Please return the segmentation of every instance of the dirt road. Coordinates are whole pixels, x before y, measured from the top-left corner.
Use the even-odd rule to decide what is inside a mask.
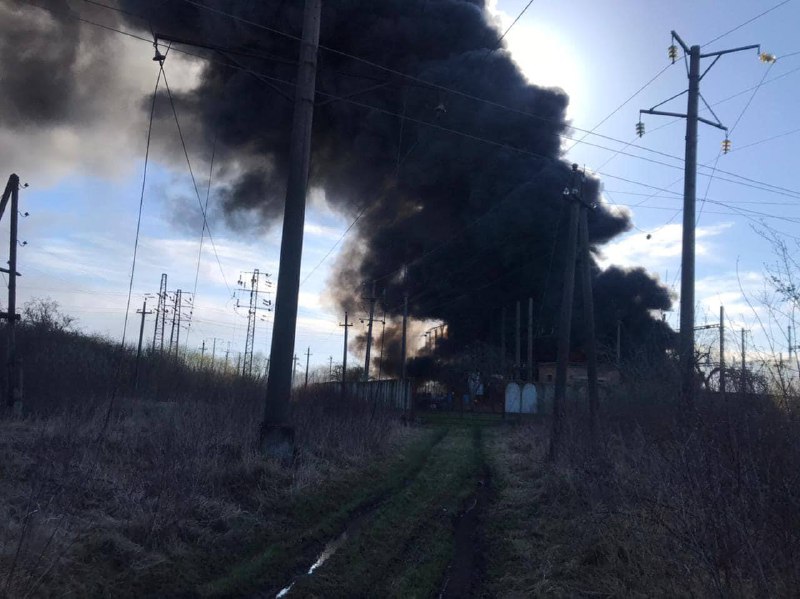
[[[286,541],[281,547],[270,547],[227,579],[205,588],[205,594],[211,596],[298,597],[458,597],[481,596],[486,565],[480,524],[491,494],[491,479],[484,453],[485,439],[497,434],[496,427],[474,422],[441,421],[425,425],[430,431],[423,444],[412,449],[415,454],[401,460],[407,468],[375,483],[383,492],[348,509],[347,517],[338,519],[335,525],[324,526],[327,538],[315,531]],[[244,593],[257,580],[260,588]]]

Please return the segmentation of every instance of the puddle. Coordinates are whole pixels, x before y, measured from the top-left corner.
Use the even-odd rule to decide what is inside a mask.
[[[323,549],[315,561],[310,567],[306,573],[307,576],[313,574],[319,568],[326,563],[326,561],[336,553],[341,546],[345,543],[348,538],[348,531],[352,531],[352,527],[340,535],[339,537],[329,542]],[[287,596],[296,583],[294,581],[277,593],[276,599],[281,599]]]

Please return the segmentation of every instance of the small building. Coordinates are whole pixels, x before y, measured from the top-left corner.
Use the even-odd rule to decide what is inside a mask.
[[[570,362],[568,365],[567,376],[567,385],[580,385],[588,382],[587,364],[584,362]],[[616,366],[609,364],[598,364],[598,383],[602,385],[615,386],[619,384],[620,380],[620,373]],[[544,383],[555,383],[557,362],[541,362],[538,364],[539,382]]]

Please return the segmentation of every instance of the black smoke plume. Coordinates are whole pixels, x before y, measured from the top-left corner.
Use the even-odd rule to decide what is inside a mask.
[[[331,288],[341,308],[355,312],[362,308],[366,285],[376,280],[382,306],[389,316],[386,371],[397,363],[398,320],[404,292],[409,294],[409,312],[414,319],[446,321],[449,333],[442,351],[453,351],[477,340],[498,344],[502,307],[507,307],[507,338],[511,340],[510,318],[516,301],[534,297],[537,341],[545,352],[550,352],[561,290],[567,206],[561,192],[573,180],[570,166],[561,159],[561,135],[570,129],[565,119],[568,97],[562,90],[540,88],[526,80],[499,39],[500,33],[481,0],[325,0],[314,127],[311,184],[325,191],[328,203],[350,218],[360,217],[331,278]],[[104,23],[119,22],[145,36],[155,32],[209,46],[213,49],[175,45],[205,58],[198,87],[175,96],[194,139],[209,148],[214,139],[226,186],[217,196],[234,226],[241,212],[258,215],[267,230],[280,219],[285,185],[293,93],[303,2],[282,0],[118,0],[114,6],[128,12],[105,12]],[[595,270],[599,337],[610,344],[617,318],[629,323],[629,345],[669,345],[669,331],[650,311],[671,307],[669,292],[643,271]],[[596,247],[630,228],[627,215],[609,212],[599,201],[600,183],[591,177],[584,183],[584,197],[600,205],[589,216],[590,239]],[[75,43],[74,23],[65,17],[62,44]],[[59,109],[45,105],[37,109],[43,118],[57,118]],[[52,58],[51,68],[76,48],[68,48]],[[579,325],[574,338],[582,339]]]

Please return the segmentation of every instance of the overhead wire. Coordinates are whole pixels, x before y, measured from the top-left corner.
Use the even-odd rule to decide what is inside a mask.
[[[414,119],[409,117],[405,117],[405,120],[408,120],[412,122],[416,122],[420,124],[431,126],[451,133],[463,135],[471,139],[484,142],[493,145],[507,149],[512,151],[525,153],[540,158],[549,158],[532,152],[528,152],[519,148],[515,148],[512,146],[491,140],[472,135],[445,127],[438,126],[438,127],[434,124],[423,121],[419,119]],[[644,185],[647,187],[654,187],[639,182],[612,175],[605,173],[597,173],[606,176],[629,182],[639,185]],[[342,99],[345,101],[349,101],[352,103],[363,106],[370,109],[377,110],[384,112],[388,114],[394,114],[389,111],[383,110],[376,107],[367,105],[359,102],[354,102],[350,99]],[[781,195],[789,195],[789,197],[797,197],[797,192],[794,190],[785,190],[789,193],[785,193]],[[778,186],[772,186],[769,184],[765,184],[762,182],[754,182],[758,184],[768,185],[780,189]],[[531,115],[522,111],[514,111],[517,112],[521,112],[524,114],[528,114],[528,116],[537,116],[535,115]],[[183,1],[189,1],[189,3],[194,4],[201,6],[199,3],[191,2],[188,0]],[[95,23],[89,23],[91,24],[98,25],[107,29],[109,28]],[[486,102],[497,105],[500,107],[503,107],[497,103],[493,103],[489,101]],[[426,82],[420,79],[421,83],[430,84],[430,82]],[[472,98],[480,101],[484,101],[483,99],[477,98]],[[730,181],[733,183],[741,184],[740,182],[734,181]],[[771,191],[768,189],[759,189],[762,191]],[[346,53],[342,53],[337,51],[336,52],[341,54],[346,55]],[[379,65],[375,65],[381,68],[386,68]],[[128,35],[127,32],[119,32]],[[469,94],[462,94],[465,95],[469,98]],[[322,95],[326,95],[324,92],[321,92]],[[358,59],[356,57],[351,57],[352,58]],[[332,96],[331,94],[327,94],[327,95]],[[136,35],[131,37],[137,37]],[[413,79],[413,77],[407,76]],[[287,81],[282,83],[288,83]],[[145,39],[143,38],[137,38],[140,39]],[[394,116],[399,116],[395,114]]]
[[[156,101],[159,87],[162,79],[163,71],[159,70],[155,86],[151,103],[146,141],[141,190],[139,202],[133,254],[128,288],[121,345],[124,347],[127,331],[131,301],[137,261],[146,186],[152,133]]]
[[[179,135],[184,155],[185,156],[200,210],[203,218],[204,227],[207,231],[209,240],[212,246],[223,281],[229,293],[231,293],[231,289],[224,272],[212,233],[207,221],[207,214],[200,196],[199,190],[191,163],[187,148],[180,124],[173,96],[170,89],[162,63],[161,68],[165,85]]]
[[[775,63],[776,62],[772,62],[762,76],[761,79],[754,89],[751,95],[729,131],[726,132],[726,141],[728,135],[734,132],[746,112],[751,105],[756,95]],[[717,169],[717,165],[724,152],[720,150],[715,160],[711,176],[708,179],[705,194],[701,201],[700,209],[696,218],[696,225],[699,224],[708,194]]]
[[[784,0],[740,24],[710,40],[700,47],[705,47],[723,38],[768,14],[792,1],[793,0]]]
[[[481,141],[515,151],[538,157],[544,156],[505,144],[465,133],[422,120],[400,115],[392,111],[357,101],[352,98],[339,96],[317,89],[317,94],[334,100],[341,101],[419,124],[440,129],[455,134],[460,134],[474,140]],[[561,123],[554,119],[507,106],[442,86],[437,86],[443,90],[500,108],[523,116],[556,123]],[[685,161],[682,157],[663,152],[576,127],[572,126],[572,130],[589,134],[617,143],[623,144],[623,148],[631,147],[682,162]],[[293,82],[263,74],[241,66],[215,60],[209,57],[185,51],[182,52],[188,55],[218,63],[252,74],[258,78],[294,87]],[[639,156],[581,140],[580,143],[608,151],[615,152],[672,168],[680,169],[682,167]],[[719,170],[724,174],[758,185],[771,187],[800,196],[800,191],[784,188],[750,178],[735,173]],[[146,38],[77,17],[80,21],[119,33],[150,43],[153,43]],[[389,68],[377,66],[386,70],[429,85],[436,85]],[[186,2],[218,12],[218,9],[212,9],[192,0],[173,0],[177,1]],[[764,81],[762,85],[778,79],[800,69],[800,67],[771,80]],[[568,141],[580,141],[563,134],[554,134]],[[753,89],[750,88],[713,105],[716,105]],[[709,165],[700,164],[700,168],[712,169]],[[352,58],[348,53],[336,52]],[[375,64],[365,59],[359,59],[370,64]],[[258,26],[258,24],[245,20],[245,22]],[[241,18],[230,15],[237,20],[241,20]],[[264,26],[268,30],[272,31],[272,28]],[[599,174],[605,174],[599,171],[593,171]],[[667,123],[661,127],[667,126],[672,123]],[[181,51],[174,47],[173,51]],[[284,34],[290,37],[292,34]]]

